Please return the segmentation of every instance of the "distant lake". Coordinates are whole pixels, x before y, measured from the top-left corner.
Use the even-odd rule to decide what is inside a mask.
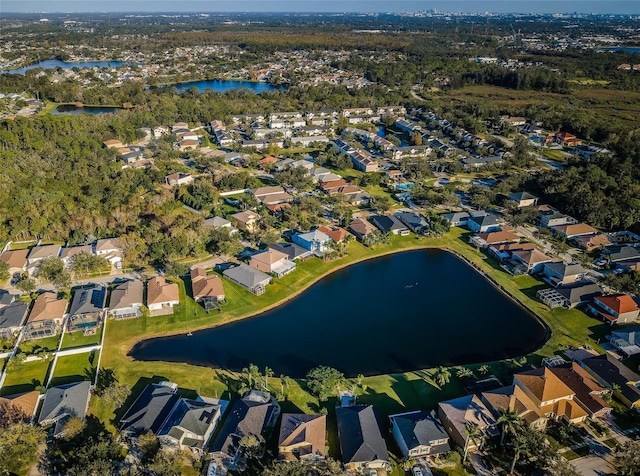
[[[71,69],[75,67],[80,68],[107,67],[119,67],[126,63],[118,61],[83,62],[66,62],[55,59],[49,59],[51,60],[46,60],[13,70],[3,71],[4,74],[19,74],[24,75],[26,71],[37,68],[52,69],[59,67],[65,70]]]
[[[88,106],[79,107],[74,105],[60,105],[50,113],[53,115],[69,115],[90,114],[92,115],[110,113],[115,113],[119,108],[110,107]]]
[[[598,51],[611,52],[616,52],[621,51],[629,53],[640,54],[640,47],[606,47],[604,48],[598,48]]]
[[[200,93],[208,89],[212,90],[215,92],[224,92],[235,89],[242,88],[246,88],[251,90],[258,94],[265,91],[270,91],[286,89],[286,86],[274,86],[268,83],[264,82],[236,81],[232,80],[216,80],[205,80],[172,84],[160,87],[175,87],[179,93],[189,89],[193,87],[197,88]]]
[[[539,347],[546,339],[546,330],[536,318],[495,288],[483,277],[453,254],[435,248],[398,253],[354,264],[325,277],[293,300],[261,315],[186,335],[148,339],[135,345],[129,355],[138,360],[179,362],[238,371],[252,363],[292,377],[303,377],[309,369],[319,365],[336,367],[348,376],[398,373],[444,365],[460,365],[509,358],[529,353]]]

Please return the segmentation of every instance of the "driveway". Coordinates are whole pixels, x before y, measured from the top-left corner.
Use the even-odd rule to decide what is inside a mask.
[[[614,475],[618,473],[613,466],[600,456],[586,456],[572,461],[570,462],[582,476],[593,476]]]

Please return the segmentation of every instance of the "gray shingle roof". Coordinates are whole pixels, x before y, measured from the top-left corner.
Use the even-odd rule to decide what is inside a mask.
[[[16,301],[3,308],[0,308],[0,329],[7,328],[13,328],[21,326],[27,314],[28,309],[28,305],[21,301]]]
[[[406,230],[407,226],[394,216],[376,215],[368,217],[370,222],[371,222],[383,232],[398,230]]]
[[[135,435],[143,434],[150,431],[157,433],[173,408],[179,400],[175,386],[159,384],[149,384],[143,391],[128,410],[121,420],[121,431]]]
[[[395,422],[404,441],[409,450],[423,446],[432,446],[436,440],[448,439],[448,435],[439,419],[434,411],[429,412],[425,411],[420,411],[391,416],[390,418]],[[442,452],[450,451],[447,449]]]
[[[220,410],[220,406],[216,404],[201,401],[186,399],[181,399],[170,416],[166,421],[159,432],[159,435],[167,434],[179,441],[185,433],[190,433],[198,436],[198,438],[190,437],[186,437],[183,443],[190,446],[202,449],[205,443],[207,434],[212,428],[216,421],[216,417]]]
[[[93,284],[86,287],[83,287],[75,291],[69,314],[73,315],[94,312],[98,312],[104,309],[106,298],[106,289],[103,285]]]
[[[573,305],[591,301],[594,297],[603,295],[600,287],[593,283],[575,286],[565,286],[556,288],[556,291],[568,300]]]
[[[271,278],[266,274],[243,263],[235,267],[225,270],[222,274],[226,277],[249,289],[261,283],[267,284]]]
[[[640,376],[618,361],[609,354],[607,354],[583,360],[582,364],[586,366],[610,385],[616,384],[620,387],[620,391],[623,396],[632,403],[640,400],[640,387],[629,385],[629,382],[636,382],[640,381]]]
[[[345,407],[336,408],[336,416],[343,463],[356,462],[367,462],[377,460],[389,461],[389,457],[386,444],[381,434],[374,407],[370,405],[356,405]]]
[[[44,401],[38,422],[41,423],[56,421],[54,432],[54,436],[58,435],[62,432],[64,425],[69,418],[77,417],[84,419],[89,399],[91,382],[87,381],[82,381],[55,387],[49,388],[45,394]]]

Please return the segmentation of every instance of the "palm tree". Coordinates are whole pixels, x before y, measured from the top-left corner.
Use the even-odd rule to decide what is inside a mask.
[[[490,369],[488,365],[485,364],[481,366],[480,365],[479,369],[478,369],[481,375],[487,375]]]
[[[449,383],[451,377],[451,373],[448,368],[441,366],[436,369],[436,371],[434,374],[434,378],[437,384],[441,387]]]
[[[265,390],[268,390],[268,378],[274,375],[274,371],[270,368],[269,367],[265,367],[264,373],[265,377]]]
[[[468,422],[465,424],[465,428],[467,435],[465,441],[463,462],[465,462],[468,454],[469,445],[470,441],[474,443],[480,435],[481,431],[478,425],[474,423]]]
[[[473,375],[474,375],[472,370],[466,367],[460,367],[456,373],[457,378],[466,378],[473,377]]]
[[[514,471],[517,462],[519,458],[521,453],[527,449],[527,444],[526,440],[516,439],[514,442],[514,451],[515,451],[510,470],[509,474],[512,475]]]
[[[517,411],[502,407],[499,410],[500,415],[497,420],[497,423],[501,425],[502,432],[500,441],[500,445],[503,445],[506,434],[508,433],[512,435],[515,435],[517,431],[521,426],[524,420],[519,416]]]

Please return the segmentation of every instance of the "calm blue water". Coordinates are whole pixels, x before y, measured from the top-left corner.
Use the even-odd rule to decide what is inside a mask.
[[[403,252],[359,263],[335,272],[312,286],[298,297],[277,308],[254,317],[187,335],[151,339],[139,342],[129,354],[137,360],[181,362],[238,371],[252,363],[292,377],[303,377],[309,369],[319,365],[326,365],[339,369],[348,376],[386,374],[410,371],[441,365],[457,365],[490,361],[527,354],[541,345],[546,337],[546,330],[533,316],[501,293],[479,274],[454,255],[441,250],[432,249]]]
[[[37,68],[52,69],[59,67],[65,70],[71,69],[75,67],[80,68],[107,67],[119,67],[126,63],[116,61],[104,62],[66,62],[55,59],[49,59],[51,60],[46,60],[24,67],[2,72],[6,74],[19,74],[24,75],[26,71]]]
[[[164,87],[175,87],[179,93],[194,87],[200,92],[202,92],[208,89],[218,92],[225,92],[233,89],[246,88],[251,90],[258,94],[265,91],[270,91],[286,89],[286,86],[274,86],[268,83],[264,82],[232,81],[234,80],[204,80],[198,81],[172,84]]]
[[[60,105],[50,113],[53,115],[69,115],[90,114],[92,115],[110,113],[115,113],[119,108],[107,107],[98,107],[90,106],[78,107],[74,105]]]
[[[640,54],[640,47],[608,47],[604,48],[599,48],[598,51],[614,52],[621,51],[629,53]]]

